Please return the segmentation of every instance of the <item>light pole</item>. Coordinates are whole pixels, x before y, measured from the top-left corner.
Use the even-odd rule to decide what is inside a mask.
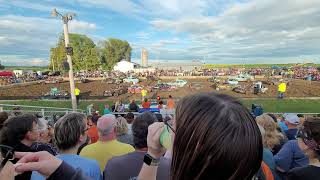
[[[68,26],[68,22],[72,20],[75,15],[74,13],[68,13],[63,15],[61,14],[54,8],[52,11],[51,15],[54,17],[56,17],[60,16],[63,22],[64,35],[65,39],[65,44],[67,55],[67,61],[69,65],[69,73],[70,91],[72,103],[72,107],[73,111],[76,111],[77,107],[75,92],[75,86],[73,73],[73,69],[71,56],[72,52],[67,52],[70,50],[69,45],[69,37]]]

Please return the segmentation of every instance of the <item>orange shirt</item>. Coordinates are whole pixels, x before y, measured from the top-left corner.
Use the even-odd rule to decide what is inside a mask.
[[[168,99],[167,104],[167,109],[174,109],[175,105],[174,101],[172,99]]]
[[[150,108],[151,104],[150,102],[144,102],[142,105],[143,108]]]
[[[88,133],[87,133],[91,140],[91,143],[94,143],[98,141],[99,137],[98,130],[96,125],[92,125],[88,130]]]

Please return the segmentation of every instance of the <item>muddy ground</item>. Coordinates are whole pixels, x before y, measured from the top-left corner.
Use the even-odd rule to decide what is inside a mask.
[[[64,83],[52,84],[36,84],[32,85],[15,87],[7,88],[0,88],[0,99],[4,100],[15,99],[37,99],[46,93],[50,91],[50,88],[54,87],[58,87],[60,89],[69,91],[69,82],[62,82]],[[107,99],[111,100],[120,99],[125,100],[138,99],[142,98],[140,94],[124,94],[118,97],[111,97],[109,98],[103,97],[103,92],[106,90],[113,89],[118,86],[114,84],[107,84],[99,80],[95,81],[91,81],[88,83],[77,83],[77,87],[81,90],[81,99]],[[209,92],[216,91],[212,86],[212,84],[205,79],[199,79],[193,79],[187,80],[189,84],[185,86],[174,91],[164,91],[152,92],[148,93],[148,97],[152,98],[156,98],[157,94],[164,98],[171,94],[173,97],[178,98],[194,93],[201,92]],[[310,82],[302,80],[293,80],[287,87],[286,97],[320,97],[320,82],[315,82],[315,81],[310,84]],[[252,91],[246,94],[241,94],[234,92],[230,90],[223,90],[219,91],[219,92],[239,97],[256,97],[254,98],[263,97],[265,98],[270,97],[275,97],[277,94],[277,85],[265,85],[268,87],[268,91],[264,94],[255,95]],[[157,82],[144,81],[139,84],[146,85],[153,85]],[[193,84],[198,84],[198,89],[192,88],[188,85],[192,83]],[[240,83],[243,84],[253,84],[252,83]]]

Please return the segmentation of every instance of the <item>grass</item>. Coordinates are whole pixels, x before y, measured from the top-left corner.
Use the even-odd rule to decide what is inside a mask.
[[[295,99],[286,99],[282,100],[272,99],[242,99],[241,101],[246,107],[251,108],[251,104],[258,104],[263,106],[264,112],[271,112],[275,113],[279,112],[279,113],[283,112],[306,113],[320,113],[320,101],[318,100]],[[0,102],[0,104],[13,104],[24,105],[37,106],[54,107],[67,108],[71,108],[71,101],[59,101],[37,100],[30,100],[8,101],[4,100]],[[79,109],[85,110],[88,105],[94,104],[97,109],[102,113],[105,104],[109,104],[111,108],[112,102],[110,101],[98,101],[84,101],[80,102]]]

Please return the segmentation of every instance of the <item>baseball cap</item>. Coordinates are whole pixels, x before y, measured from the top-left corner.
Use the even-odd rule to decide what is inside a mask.
[[[285,121],[290,122],[288,123],[296,125],[300,124],[300,119],[296,114],[288,113],[289,114],[285,114],[284,117]]]

